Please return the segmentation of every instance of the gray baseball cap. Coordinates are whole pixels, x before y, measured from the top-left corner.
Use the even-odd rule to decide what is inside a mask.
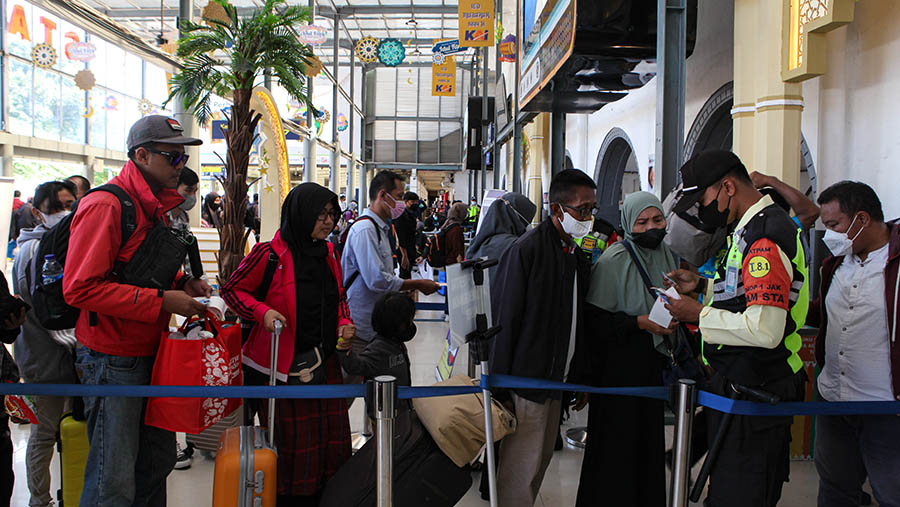
[[[184,129],[176,119],[160,115],[150,115],[142,118],[132,125],[127,138],[127,147],[129,151],[136,147],[150,143],[159,143],[196,146],[204,142],[200,139],[184,136]]]

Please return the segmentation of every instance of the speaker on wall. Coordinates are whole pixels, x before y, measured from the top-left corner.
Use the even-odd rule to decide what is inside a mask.
[[[466,169],[471,170],[477,170],[481,168],[482,145],[483,130],[486,126],[482,125],[482,113],[483,106],[482,97],[469,97],[467,106],[466,135]],[[492,121],[495,113],[495,101],[494,97],[488,97],[488,121]],[[490,163],[487,168],[490,169]]]

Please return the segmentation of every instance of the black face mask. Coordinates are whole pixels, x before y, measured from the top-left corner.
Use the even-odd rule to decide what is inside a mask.
[[[644,248],[655,249],[659,246],[666,234],[666,229],[662,228],[654,228],[638,234],[633,234],[632,241],[636,244]]]
[[[403,342],[407,342],[414,338],[417,332],[417,328],[414,322],[408,326],[397,333],[396,338]]]
[[[718,210],[718,197],[721,191],[722,187],[720,187],[715,199],[705,206],[701,205],[699,206],[698,217],[703,223],[711,227],[720,228],[724,227],[728,225],[728,218],[730,211],[730,203],[732,198],[730,196],[727,204],[725,210],[721,211]]]

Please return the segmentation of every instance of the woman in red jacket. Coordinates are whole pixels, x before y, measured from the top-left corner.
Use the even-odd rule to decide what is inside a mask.
[[[315,183],[304,183],[294,188],[283,203],[281,227],[271,242],[257,244],[222,289],[223,298],[240,317],[257,323],[242,351],[246,384],[265,384],[269,376],[269,349],[275,320],[281,321],[284,327],[278,349],[276,377],[281,384],[342,384],[342,376],[335,349],[339,336],[350,338],[355,334],[342,284],[341,268],[332,246],[326,239],[335,226],[340,211],[337,195]],[[278,451],[278,504],[296,506],[316,505],[326,482],[351,455],[348,407],[345,399],[312,400],[278,399],[276,405],[275,439]],[[278,259],[269,288],[262,287],[267,264]],[[298,372],[317,364],[310,380]],[[262,403],[260,419],[266,421],[266,406]]]

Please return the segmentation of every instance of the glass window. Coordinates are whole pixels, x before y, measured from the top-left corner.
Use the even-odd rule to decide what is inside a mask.
[[[89,122],[90,127],[89,140],[90,145],[102,148],[106,148],[106,125],[107,119],[106,115],[108,106],[106,100],[109,95],[105,89],[99,88],[94,88],[90,93],[91,97],[88,105],[94,109]]]
[[[133,91],[126,89],[125,72],[122,71],[125,67],[125,51],[112,44],[106,44],[106,60],[105,64],[101,62],[101,65],[106,65],[107,72],[105,85],[112,90],[131,94]],[[139,95],[140,89],[138,89],[136,94]]]
[[[88,62],[88,67],[94,74],[97,82],[97,86],[108,86],[108,75],[110,74],[109,69],[106,63],[108,48],[109,44],[105,41],[96,36],[92,36],[88,38],[96,47],[96,55],[94,59]]]
[[[60,19],[59,26],[59,30],[61,37],[61,41],[59,50],[60,68],[62,71],[73,75],[85,68],[85,63],[77,60],[70,60],[65,53],[66,46],[74,43],[76,38],[79,42],[84,42],[86,38],[85,32],[68,22]]]
[[[126,132],[124,107],[126,107],[126,101],[124,97],[110,91],[107,100],[111,97],[117,103],[115,108],[106,110],[106,115],[107,149],[125,151]]]
[[[129,95],[142,98],[146,92],[143,81],[143,60],[138,56],[126,52],[124,58],[125,64],[121,91]]]
[[[376,78],[375,93],[375,112],[376,116],[396,116],[396,100],[397,90],[396,86],[397,74],[397,69],[393,68],[377,68],[375,74]]]
[[[62,128],[61,137],[62,141],[80,144],[86,143],[85,134],[85,97],[86,93],[78,88],[72,79],[68,77],[62,77],[61,115],[62,120],[61,127]]]
[[[36,34],[32,32],[33,28],[32,19],[32,6],[26,3],[12,2],[7,2],[7,10],[6,14],[7,26],[7,48],[10,53],[17,56],[30,59],[32,47],[32,42]]]
[[[160,107],[164,101],[168,98],[168,89],[167,74],[164,69],[148,62],[145,65],[145,97],[156,105]]]
[[[419,100],[419,115],[424,116],[437,117],[440,113],[440,97],[432,96],[432,73],[430,69],[426,68],[421,68],[419,74],[419,89],[421,90]]]
[[[127,132],[133,124],[143,116],[138,108],[138,100],[130,97],[126,97],[124,103],[124,117],[123,134],[127,133]]]
[[[60,139],[60,104],[61,92],[60,75],[51,71],[35,68],[34,73],[34,136],[50,139]]]
[[[419,86],[418,80],[412,68],[398,70],[397,77],[397,116],[416,116]]]
[[[12,133],[30,136],[33,135],[32,110],[33,83],[32,78],[33,66],[28,63],[24,63],[14,58],[9,58],[9,89],[16,91],[8,95],[9,119],[9,128]]]
[[[61,61],[65,59],[60,42],[59,18],[36,6],[32,6],[32,16],[29,27],[33,44],[45,43],[49,44],[56,50],[57,56],[57,62],[52,68],[58,70],[60,69]]]

